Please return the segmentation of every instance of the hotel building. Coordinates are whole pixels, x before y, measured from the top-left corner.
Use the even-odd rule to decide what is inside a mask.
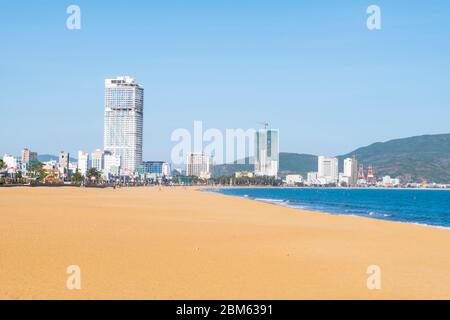
[[[194,176],[199,177],[203,179],[209,179],[211,176],[212,165],[212,161],[211,157],[206,155],[203,153],[190,153],[187,155],[186,168],[186,176]]]
[[[328,184],[337,183],[338,181],[339,176],[338,167],[338,159],[329,157],[319,156],[318,159],[318,178],[322,185],[323,184]]]
[[[131,77],[126,76],[105,80],[104,115],[104,150],[108,151],[112,154],[120,157],[121,161],[121,166],[125,171],[134,172],[142,165],[143,125],[143,115],[144,89]]]
[[[255,132],[255,154],[254,156],[255,160],[254,167],[255,175],[260,176],[264,176],[277,177],[279,168],[279,131],[271,129],[260,129]]]
[[[355,186],[357,182],[357,177],[358,169],[356,157],[352,157],[354,158],[348,158],[344,159],[344,169],[343,176],[348,179],[350,187],[351,186]]]

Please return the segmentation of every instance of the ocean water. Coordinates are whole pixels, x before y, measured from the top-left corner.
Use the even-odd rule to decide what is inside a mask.
[[[420,190],[398,189],[339,189],[317,188],[228,188],[222,189],[208,190],[212,192],[216,192],[228,195],[248,198],[294,208],[325,212],[330,214],[363,216],[377,219],[411,223],[450,228],[450,190]]]

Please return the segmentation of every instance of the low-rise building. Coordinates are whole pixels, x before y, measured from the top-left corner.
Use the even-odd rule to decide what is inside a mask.
[[[395,187],[400,185],[400,179],[396,178],[391,178],[391,177],[387,175],[382,178],[382,183],[381,181],[382,186],[389,187]]]
[[[143,164],[145,174],[153,174],[157,177],[161,177],[166,176],[166,177],[170,176],[170,167],[168,163],[163,161],[144,161]]]
[[[307,175],[307,179],[306,183],[309,185],[318,185],[319,183],[318,176],[318,172],[308,172]]]
[[[254,173],[253,172],[243,171],[237,171],[239,172],[235,172],[235,178],[252,178],[254,177]]]
[[[19,159],[17,157],[7,154],[6,153],[3,157],[3,161],[6,168],[9,169],[16,169],[20,167]]]
[[[285,184],[289,186],[294,186],[303,183],[303,178],[301,175],[297,174],[290,174],[292,175],[287,175],[285,179]]]

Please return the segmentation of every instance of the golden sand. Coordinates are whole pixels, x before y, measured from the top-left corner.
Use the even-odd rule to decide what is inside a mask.
[[[0,299],[270,299],[331,299],[354,298],[358,299],[437,298],[450,299],[450,230],[353,217],[335,216],[296,210],[248,200],[201,192],[190,188],[155,188],[103,189],[61,188],[0,188]],[[71,264],[81,267],[81,290],[67,290],[67,269]],[[366,284],[368,276],[367,269],[371,264],[381,267],[381,290],[369,290]]]

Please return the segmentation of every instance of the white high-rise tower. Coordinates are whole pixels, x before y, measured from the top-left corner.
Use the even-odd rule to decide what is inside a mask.
[[[255,131],[255,167],[254,171],[257,176],[266,176],[277,177],[279,168],[279,130],[269,129],[266,128]]]
[[[114,155],[120,156],[121,162],[121,168],[126,171],[133,172],[142,165],[143,125],[143,115],[144,89],[137,84],[134,78],[126,76],[105,80],[104,121],[104,150],[109,152]]]

